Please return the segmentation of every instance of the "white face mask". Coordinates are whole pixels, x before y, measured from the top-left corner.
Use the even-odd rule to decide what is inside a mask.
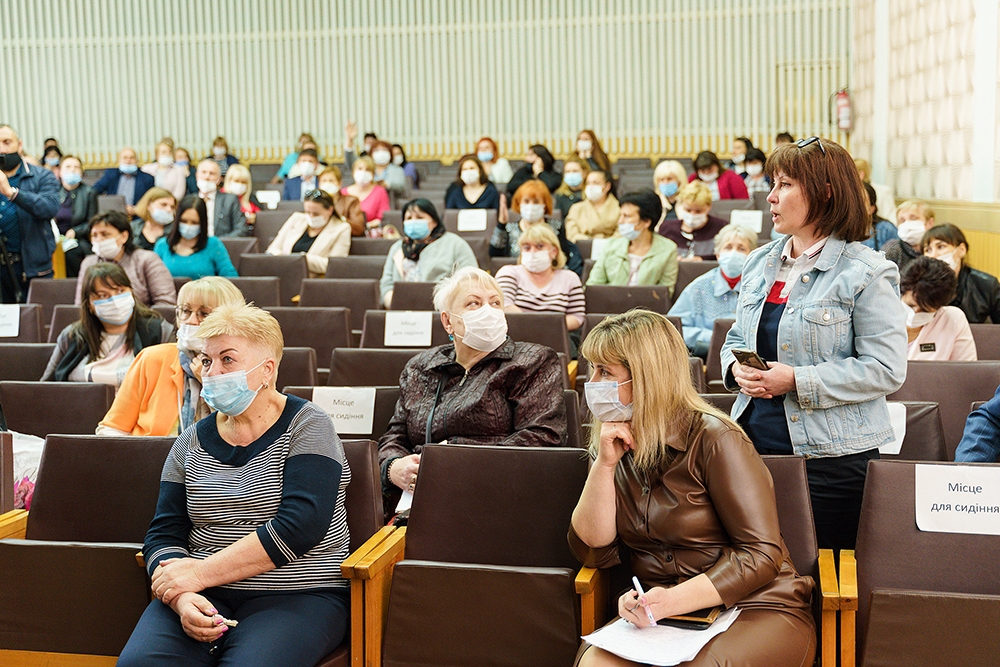
[[[480,175],[478,169],[465,169],[461,171],[461,180],[467,185],[472,185],[478,183],[480,179]]]
[[[757,176],[763,172],[763,165],[754,163],[756,164],[748,164],[745,168],[747,173],[752,176]]]
[[[603,186],[591,184],[585,187],[585,195],[587,199],[593,202],[596,202],[604,196],[604,190]]]
[[[174,163],[173,157],[169,155],[161,155],[157,161],[160,167],[167,168],[171,167]]]
[[[738,164],[742,164],[747,156],[744,154],[733,154],[732,158],[734,163]]]
[[[323,182],[325,183],[320,183],[319,188],[325,192],[332,195],[334,194],[338,194],[340,190],[338,185],[328,182]]]
[[[393,164],[398,165],[396,166],[401,166],[404,164],[404,160],[403,155],[395,155],[392,160]]]
[[[582,139],[577,141],[577,145],[578,151],[583,152],[592,150],[593,146],[591,140]]]
[[[322,216],[310,216],[308,221],[309,227],[314,229],[318,229],[322,228],[327,225],[328,219]]]
[[[540,251],[522,251],[520,255],[522,265],[531,273],[541,273],[552,267],[552,259],[548,251],[542,250]]]
[[[506,340],[508,327],[504,311],[500,309],[485,305],[477,309],[468,311],[461,315],[455,314],[451,316],[461,318],[465,325],[465,336],[454,335],[470,348],[483,352],[491,352],[499,347]]]
[[[389,151],[383,150],[377,150],[372,153],[372,158],[376,165],[383,166],[388,165],[391,159],[391,155]]]
[[[366,170],[356,170],[353,174],[354,180],[356,184],[362,185],[366,185],[370,183],[373,179],[373,174]]]
[[[213,155],[217,158],[222,158],[227,155],[227,151],[226,147],[221,146],[213,147]]]
[[[92,302],[95,314],[101,322],[108,325],[117,326],[125,324],[131,319],[134,309],[135,301],[131,292],[124,292],[109,298]]]
[[[179,348],[193,353],[201,353],[204,348],[204,340],[196,336],[197,331],[200,325],[194,325],[181,323],[178,327],[176,336],[177,340],[177,344]]]
[[[116,238],[106,238],[93,245],[94,252],[101,258],[108,260],[114,260],[120,252],[121,248]]]
[[[528,222],[536,222],[542,219],[544,215],[545,209],[543,204],[522,203],[520,207],[520,212],[521,218]]]
[[[700,229],[707,224],[708,216],[707,214],[700,214],[696,215],[686,211],[682,211],[680,215],[681,220],[690,228],[694,230]]]
[[[585,395],[588,406],[592,414],[601,422],[626,422],[632,420],[632,404],[624,405],[620,402],[618,387],[630,383],[631,379],[620,383],[613,381],[585,382]]]
[[[304,179],[308,179],[314,175],[315,171],[315,164],[310,161],[299,162],[299,172],[300,176]]]
[[[217,188],[217,182],[203,179],[199,179],[197,182],[197,187],[200,193],[204,195],[207,195],[215,192]]]
[[[955,251],[954,250],[949,253],[940,256],[936,258],[940,261],[945,262],[953,271],[959,269],[960,265],[960,261],[956,257]]]
[[[232,182],[226,189],[229,193],[238,196],[244,195],[247,191],[247,185],[243,183]]]
[[[930,323],[933,319],[935,315],[935,312],[916,312],[909,304],[903,303],[903,304],[907,314],[906,323],[907,328],[920,328]]]
[[[925,223],[920,220],[907,220],[899,225],[897,229],[897,234],[899,238],[910,245],[915,247],[919,245],[925,231]]]
[[[707,183],[711,183],[717,180],[719,174],[715,173],[709,173],[699,172],[698,175],[699,179]]]

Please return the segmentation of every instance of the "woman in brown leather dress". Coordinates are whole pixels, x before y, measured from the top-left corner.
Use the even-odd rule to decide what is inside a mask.
[[[711,665],[776,667],[812,665],[817,637],[811,609],[812,579],[797,575],[780,533],[771,477],[749,439],[729,418],[702,401],[691,384],[684,341],[663,315],[637,310],[605,319],[586,339],[581,350],[594,369],[585,394],[595,418],[591,448],[593,463],[580,500],[572,516],[569,539],[576,556],[588,566],[606,568],[619,564],[619,547],[625,545],[631,550],[631,569],[645,588],[643,600],[632,590],[618,598],[619,615],[639,627],[650,626],[643,603],[657,620],[718,605],[741,607],[741,614],[729,629],[711,640],[689,665],[695,667]],[[585,644],[578,662],[581,666],[636,664]]]

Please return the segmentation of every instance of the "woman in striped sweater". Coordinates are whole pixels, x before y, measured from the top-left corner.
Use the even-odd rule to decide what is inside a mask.
[[[330,417],[311,402],[279,393],[274,387],[283,346],[281,330],[273,316],[253,306],[242,304],[220,306],[202,323],[197,335],[204,340],[202,395],[215,412],[181,433],[164,464],[157,507],[143,549],[154,595],[117,663],[123,667],[220,663],[250,666],[277,665],[311,667],[343,641],[349,618],[349,583],[340,576],[340,564],[348,554],[349,538],[344,500],[351,474]]]

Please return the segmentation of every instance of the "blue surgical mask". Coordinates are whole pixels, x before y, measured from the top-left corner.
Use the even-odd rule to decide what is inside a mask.
[[[50,158],[44,158],[44,161],[47,166],[54,167],[60,165],[60,159],[57,157]]]
[[[174,164],[180,167],[188,167],[190,163],[190,161],[186,160],[176,160]]]
[[[583,181],[583,177],[582,173],[575,172],[572,172],[564,174],[564,180],[567,186],[574,188],[579,187]]]
[[[200,234],[201,226],[197,224],[190,224],[182,222],[178,224],[178,230],[181,237],[185,239],[190,240],[197,238]]]
[[[491,162],[494,156],[492,152],[486,151],[482,151],[477,153],[477,158],[482,162]]]
[[[65,185],[70,187],[78,184],[82,181],[82,175],[77,173],[69,172],[64,171],[61,175],[62,180]]]
[[[124,292],[109,298],[95,301],[94,300],[93,305],[95,314],[102,323],[113,326],[119,326],[127,323],[131,319],[134,309],[135,301],[131,292]]]
[[[591,382],[585,382],[585,397],[591,413],[601,422],[626,422],[632,420],[632,404],[624,405],[620,402],[618,387],[623,384],[629,384],[632,380],[630,379],[621,383],[613,381]]]
[[[630,241],[637,239],[640,235],[641,231],[635,229],[634,225],[631,223],[623,223],[618,225],[618,230],[620,235]]]
[[[130,175],[135,174],[139,167],[135,164],[119,164],[119,169],[123,174]]]
[[[151,217],[153,221],[161,225],[166,225],[172,223],[174,218],[173,214],[166,210],[162,209],[155,209],[151,211]]]
[[[246,411],[264,385],[256,390],[249,389],[247,382],[247,374],[264,364],[265,359],[249,371],[243,370],[212,376],[203,375],[201,396],[212,409],[229,416],[237,416]]]
[[[658,186],[659,192],[665,197],[671,197],[675,196],[679,188],[677,183],[673,181],[665,183],[660,183]]]
[[[722,252],[718,257],[719,268],[726,277],[733,279],[740,277],[748,255],[736,251]]]
[[[408,219],[404,221],[404,232],[407,237],[414,240],[422,240],[429,236],[430,231],[428,222],[424,219],[418,218],[416,219]]]

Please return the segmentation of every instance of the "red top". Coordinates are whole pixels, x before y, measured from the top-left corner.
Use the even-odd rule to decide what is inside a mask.
[[[723,169],[720,173],[717,181],[720,197],[720,199],[749,199],[749,195],[744,180],[734,172],[730,170]],[[689,183],[699,178],[697,173],[694,173],[689,176]]]

